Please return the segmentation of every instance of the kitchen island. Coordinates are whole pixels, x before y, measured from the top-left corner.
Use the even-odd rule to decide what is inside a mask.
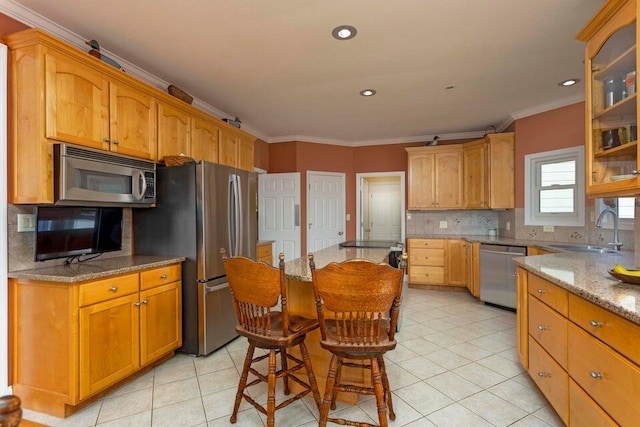
[[[288,288],[288,306],[291,314],[298,315],[308,318],[317,318],[317,313],[312,278],[307,255],[290,261],[285,264],[285,270]],[[387,262],[390,249],[370,248],[341,248],[338,244],[313,253],[316,268],[321,268],[332,262],[341,262],[354,259],[363,259],[378,263]],[[320,392],[323,397],[331,354],[320,347],[320,331],[317,329],[307,334],[306,343]],[[369,370],[345,367],[341,378],[356,384],[370,384]],[[339,393],[338,400],[353,403],[357,401],[357,395],[352,393],[345,394]]]

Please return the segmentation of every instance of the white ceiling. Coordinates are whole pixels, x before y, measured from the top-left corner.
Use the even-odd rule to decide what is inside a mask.
[[[0,11],[32,25],[56,28],[49,20],[74,34],[79,39],[98,39],[103,49],[122,61],[125,69],[133,64],[158,78],[159,84],[173,83],[198,99],[195,104],[212,106],[219,116],[239,116],[247,130],[269,142],[300,140],[352,145],[431,140],[435,134],[442,139],[480,135],[490,124],[500,129],[519,117],[583,100],[584,84],[564,89],[556,83],[571,77],[583,78],[583,44],[573,38],[599,8],[604,0],[188,0],[0,0]],[[353,40],[339,42],[331,37],[332,28],[343,23],[355,26],[359,32]],[[367,98],[358,95],[365,88],[377,89],[377,95]]]

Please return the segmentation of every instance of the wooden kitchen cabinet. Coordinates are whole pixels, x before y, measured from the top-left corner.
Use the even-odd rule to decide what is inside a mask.
[[[514,156],[515,158],[514,133],[497,133],[485,135],[484,139],[463,144],[464,168],[464,208],[494,209],[514,208],[515,195]]]
[[[406,148],[408,155],[408,210],[462,208],[462,197],[463,177],[462,173],[463,159],[462,149],[460,145],[432,147],[414,147]]]
[[[479,276],[480,272],[479,258],[479,254],[480,242],[475,242],[473,243],[467,243],[468,256],[467,257],[467,289],[473,296],[478,297],[480,296],[480,280]]]
[[[638,105],[636,90],[636,71],[638,59],[636,22],[638,14],[635,0],[608,0],[576,37],[581,41],[586,42],[585,55],[585,76],[586,132],[585,147],[587,184],[586,193],[590,197],[623,196],[632,196],[640,193],[640,179],[638,175],[638,159],[639,155],[637,139]]]
[[[191,121],[191,157],[197,160],[201,160],[214,163],[218,163],[219,135],[220,127],[213,121],[203,119],[199,117],[193,117]]]
[[[191,117],[189,113],[162,102],[158,104],[158,157],[160,161],[166,156],[191,156]]]
[[[14,392],[22,398],[22,407],[60,417],[69,416],[79,404],[83,404],[141,369],[170,355],[181,345],[181,264],[174,264],[144,271],[79,283],[68,283],[13,279],[9,280],[10,326],[9,336],[12,364],[10,374]],[[46,357],[42,357],[42,345],[46,342]]]
[[[585,426],[635,425],[640,417],[640,408],[636,403],[640,397],[640,351],[634,338],[640,336],[640,326],[612,312],[562,288],[534,274],[518,268],[518,300],[517,323],[518,353],[530,375],[566,424],[575,427]],[[528,349],[523,338],[528,334]]]
[[[257,245],[257,261],[264,262],[270,265],[273,265],[273,262],[272,241],[265,241],[267,242],[262,242]]]
[[[466,288],[469,280],[469,258],[471,254],[472,247],[468,242],[461,240],[433,239],[408,239],[408,272],[409,284],[415,287],[427,287],[431,288],[438,287],[451,289],[460,288]]]
[[[219,163],[244,170],[250,171],[254,171],[254,144],[255,138],[239,130],[228,128],[230,129],[221,129],[220,134],[219,157]]]
[[[447,240],[445,254],[446,266],[445,283],[453,286],[466,287],[469,279],[468,264],[468,259],[470,255],[469,250],[470,244],[463,240]]]

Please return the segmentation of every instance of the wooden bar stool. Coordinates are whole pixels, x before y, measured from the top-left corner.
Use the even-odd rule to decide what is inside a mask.
[[[297,316],[290,316],[287,307],[287,291],[284,268],[284,254],[279,253],[279,268],[243,257],[227,258],[225,250],[221,249],[221,254],[233,298],[233,304],[238,320],[236,331],[248,339],[249,347],[246,355],[230,422],[236,423],[238,409],[243,398],[261,412],[267,416],[267,426],[272,427],[275,422],[275,411],[286,406],[312,392],[316,405],[320,408],[320,396],[309,356],[304,341],[307,333],[318,327],[318,321]],[[284,382],[284,395],[290,395],[289,381],[294,381],[304,389],[276,406],[275,402],[276,378],[282,378]],[[247,388],[266,381],[268,388],[266,409],[246,393]],[[268,374],[262,374],[252,367],[253,363],[266,359],[269,361]],[[302,368],[306,369],[308,383],[291,374]],[[287,348],[298,346],[303,360],[301,360],[288,353]],[[255,347],[269,350],[268,354],[253,358]],[[276,366],[276,353],[281,355],[282,369],[278,370]],[[254,375],[258,378],[247,384],[249,373]],[[274,310],[280,302],[280,310]],[[293,366],[289,366],[289,361],[294,362]]]
[[[352,260],[339,263],[331,263],[320,269],[316,269],[313,254],[308,254],[316,298],[316,304],[321,334],[321,347],[332,353],[324,396],[320,411],[319,426],[324,427],[328,421],[342,425],[363,426],[370,424],[342,419],[328,417],[329,408],[334,409],[337,391],[375,395],[380,426],[387,427],[387,407],[391,421],[395,419],[391,393],[384,363],[384,353],[396,347],[395,334],[400,305],[403,279],[407,256],[403,253],[400,265],[397,269],[386,264],[379,264],[364,260]],[[341,371],[343,366],[370,369],[372,387],[368,387],[341,382]],[[366,365],[345,361],[350,360],[369,361]]]

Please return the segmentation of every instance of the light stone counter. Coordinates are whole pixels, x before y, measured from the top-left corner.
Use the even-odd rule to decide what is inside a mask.
[[[340,248],[338,244],[313,253],[316,268],[321,268],[332,262],[341,262],[354,259],[363,259],[379,263],[386,262],[391,249],[369,248]],[[290,261],[285,264],[285,271],[287,278],[304,282],[311,282],[312,278],[307,255]]]
[[[100,260],[94,260],[81,263],[73,263],[68,266],[58,266],[35,269],[14,271],[7,274],[9,278],[25,279],[42,281],[74,283],[97,279],[105,277],[113,276],[160,267],[184,261],[185,257],[143,256],[126,256],[122,257],[117,257]]]
[[[640,286],[622,283],[608,273],[617,263],[628,267],[634,265],[634,253],[626,252],[607,254],[598,254],[574,252],[561,252],[559,253],[515,258],[514,262],[519,266],[555,284],[635,323],[640,324]]]

